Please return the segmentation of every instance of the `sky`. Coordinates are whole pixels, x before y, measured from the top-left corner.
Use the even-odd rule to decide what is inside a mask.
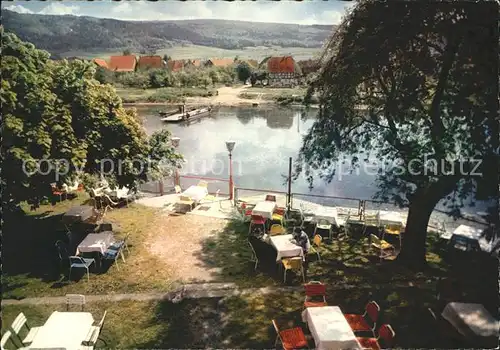
[[[86,1],[1,1],[1,7],[20,13],[37,14],[88,16],[104,18],[111,18],[123,20],[172,20],[195,19],[215,19],[238,20],[257,22],[290,23],[301,24],[323,24],[327,25],[338,24],[347,8],[353,5],[353,2],[332,0],[328,1],[314,0],[307,0],[300,2],[284,0],[280,1],[270,1],[266,0],[254,1],[236,1],[232,2],[207,0],[208,1],[181,1],[171,0],[152,2],[154,1],[123,1],[97,0],[92,2]]]

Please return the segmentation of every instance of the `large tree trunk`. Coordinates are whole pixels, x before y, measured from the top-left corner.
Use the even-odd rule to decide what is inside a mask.
[[[402,248],[397,260],[411,269],[420,270],[426,266],[426,248],[427,228],[432,212],[439,201],[451,192],[456,184],[456,179],[449,177],[443,177],[437,182],[432,184],[425,188],[418,189],[410,200],[408,216],[402,243]]]

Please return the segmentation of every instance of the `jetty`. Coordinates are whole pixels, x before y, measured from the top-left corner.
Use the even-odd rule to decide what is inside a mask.
[[[161,121],[165,122],[176,123],[186,121],[191,121],[199,119],[205,117],[209,115],[212,109],[210,106],[188,110],[185,105],[180,105],[178,111],[174,112],[160,112],[160,116],[162,116]]]

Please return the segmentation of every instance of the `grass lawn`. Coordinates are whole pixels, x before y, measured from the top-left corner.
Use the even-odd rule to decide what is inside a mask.
[[[72,282],[67,279],[69,266],[60,266],[58,255],[54,244],[56,240],[65,238],[65,228],[61,221],[62,214],[73,206],[88,202],[88,196],[83,194],[76,198],[52,205],[43,205],[36,211],[26,211],[25,216],[20,213],[18,217],[4,218],[3,251],[3,298],[18,298],[57,295],[64,295],[68,293],[95,294],[130,293],[148,290],[167,290],[171,288],[170,267],[157,263],[157,258],[151,254],[143,243],[154,230],[156,215],[155,210],[134,204],[109,211],[104,220],[112,223],[117,239],[130,233],[129,244],[131,253],[127,255],[125,264],[120,260],[119,271],[114,265],[100,273],[91,273],[89,283],[81,270],[72,270]]]
[[[215,88],[210,87],[206,89],[201,87],[189,88],[173,88],[173,87],[153,89],[126,88],[122,87],[115,87],[118,94],[122,99],[124,103],[151,102],[183,102],[186,97],[205,97],[214,96],[216,92]]]
[[[305,94],[308,89],[304,87],[290,88],[278,88],[256,87],[249,87],[243,92],[238,95],[238,97],[246,99],[278,100],[280,98],[291,98],[292,96],[296,96],[302,98]]]

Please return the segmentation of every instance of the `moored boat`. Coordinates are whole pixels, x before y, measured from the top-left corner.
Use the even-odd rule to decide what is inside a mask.
[[[211,107],[205,107],[191,110],[187,111],[184,105],[179,106],[179,112],[165,116],[161,120],[165,122],[171,122],[176,123],[174,122],[190,121],[205,117],[209,115],[211,111]]]

